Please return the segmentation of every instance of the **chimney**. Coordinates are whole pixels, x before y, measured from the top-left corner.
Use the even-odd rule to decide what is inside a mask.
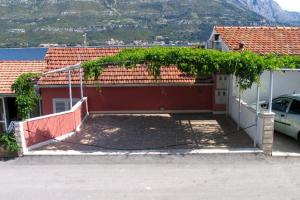
[[[83,46],[86,47],[88,46],[87,41],[87,33],[84,33],[83,36]]]
[[[242,40],[239,44],[239,50],[242,50],[240,51],[244,50],[245,44]]]

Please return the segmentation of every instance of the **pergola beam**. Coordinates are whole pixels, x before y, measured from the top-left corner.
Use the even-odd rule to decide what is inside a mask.
[[[79,69],[80,87],[80,98],[83,99],[83,70],[81,66],[81,62],[74,65],[68,66],[58,69],[47,72],[43,74],[45,76],[56,73],[67,72],[68,72],[68,81],[69,93],[69,97],[70,109],[72,109],[73,105],[72,88],[72,76],[71,71],[78,69]]]
[[[83,98],[83,70],[84,69],[80,68],[80,96],[82,100]]]
[[[45,75],[46,76],[50,74],[62,72],[68,72],[68,71],[77,69],[81,68],[81,63],[77,63],[77,64],[69,66],[68,66],[58,69],[47,72],[42,75]]]
[[[73,106],[72,91],[72,85],[71,81],[72,83],[71,79],[72,77],[71,76],[71,72],[69,69],[68,73],[68,77],[69,89],[69,95],[70,109],[71,110]]]
[[[296,71],[300,72],[300,69],[284,68],[280,68],[282,69],[276,69],[273,71]]]

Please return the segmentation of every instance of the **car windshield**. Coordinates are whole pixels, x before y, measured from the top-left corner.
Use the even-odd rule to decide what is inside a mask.
[[[290,99],[284,98],[280,98],[273,100],[272,107],[272,109],[278,111],[282,112],[286,112],[290,102]]]
[[[292,114],[296,114],[300,115],[300,101],[296,100],[294,100],[292,104],[289,112]]]

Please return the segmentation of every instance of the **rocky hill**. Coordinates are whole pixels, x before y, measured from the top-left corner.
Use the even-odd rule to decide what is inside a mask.
[[[300,13],[286,11],[281,8],[278,3],[272,0],[235,0],[235,4],[247,9],[251,10],[265,17],[271,21],[278,23],[284,23],[294,25],[300,25]]]
[[[0,0],[0,47],[38,46],[42,43],[52,43],[61,45],[63,44],[72,46],[83,43],[82,34],[87,33],[89,45],[118,44],[172,43],[181,44],[185,44],[189,42],[198,42],[205,41],[208,37],[214,25],[265,25],[281,23],[282,22],[265,15],[261,14],[260,9],[256,9],[255,2],[259,2],[264,0],[147,0]]]

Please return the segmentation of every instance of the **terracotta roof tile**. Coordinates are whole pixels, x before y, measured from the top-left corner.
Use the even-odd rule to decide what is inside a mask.
[[[100,77],[98,81],[89,80],[85,80],[85,84],[94,84],[96,81],[102,85],[106,85],[135,84],[143,84],[166,83],[170,83],[193,84],[203,82],[211,82],[211,77],[200,77],[196,78],[185,74],[179,71],[176,66],[162,67],[160,79],[156,80],[149,73],[147,67],[143,66],[139,66],[131,69],[111,67],[106,68]],[[68,85],[68,75],[65,71],[61,73],[59,73],[48,75],[47,77],[43,77],[39,82],[40,85]],[[72,84],[79,84],[79,72],[80,71],[76,70],[72,72]]]
[[[162,67],[160,80],[156,80],[149,73],[146,66],[139,66],[138,67],[130,69],[119,67],[107,67],[99,78],[98,82],[102,85],[138,84],[170,83],[189,84],[193,84],[201,82],[211,82],[211,77],[206,77],[196,78],[185,74],[179,71],[176,66],[166,67]],[[82,61],[91,60],[101,57],[117,54],[121,49],[117,48],[50,48],[47,53],[46,58],[47,66],[46,71],[50,71],[56,69],[72,65]],[[40,85],[63,85],[68,84],[67,73],[55,73],[42,78],[39,82]],[[72,84],[79,84],[79,71],[73,71],[72,78]],[[95,84],[95,81],[89,80],[84,82],[87,84]]]
[[[103,57],[117,54],[121,49],[117,48],[49,48],[47,54],[46,53],[47,71],[48,71],[66,66],[72,65],[84,61],[96,59],[100,57]]]
[[[44,71],[46,67],[46,63],[43,61],[0,61],[0,94],[10,94],[14,93],[11,90],[11,86],[18,76],[22,74],[22,73],[31,72],[40,72]]]
[[[294,55],[300,55],[300,27],[226,27],[216,26],[215,31],[220,34],[222,39],[229,48],[231,50],[237,50],[241,41],[245,44],[245,49],[250,50],[257,53],[263,54],[272,53]]]

